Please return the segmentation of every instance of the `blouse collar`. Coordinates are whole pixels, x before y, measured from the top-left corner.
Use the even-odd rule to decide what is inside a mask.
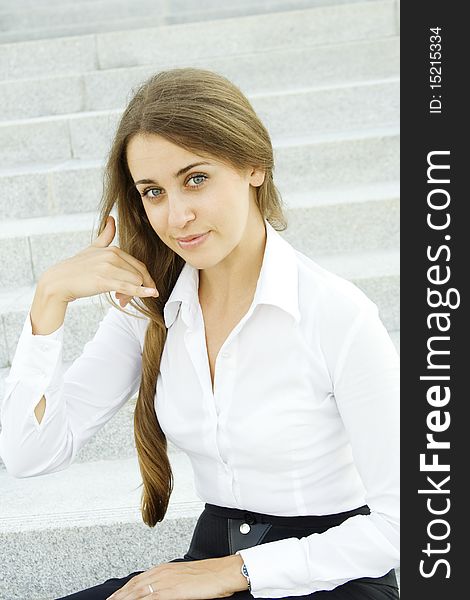
[[[252,305],[267,304],[277,306],[293,316],[296,322],[300,322],[300,315],[298,297],[298,270],[295,250],[265,218],[266,241],[262,264]],[[198,303],[199,270],[186,262],[164,307],[164,318],[166,327],[169,328],[175,320],[182,304],[188,312],[194,318]]]

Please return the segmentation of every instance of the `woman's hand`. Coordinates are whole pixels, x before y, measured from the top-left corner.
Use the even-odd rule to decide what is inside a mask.
[[[116,291],[116,298],[120,299],[120,303],[123,307],[134,296],[142,297],[157,296],[156,286],[147,269],[145,264],[116,246],[109,246],[115,235],[115,225],[114,218],[110,216],[104,229],[92,244],[75,255],[60,262],[48,269],[41,277],[41,284],[46,286],[56,297],[65,302],[70,302],[82,297],[88,297],[102,293]]]
[[[247,581],[241,573],[241,568],[243,561],[240,555],[232,555],[219,558],[165,563],[156,566],[134,577],[106,600],[209,600],[231,596],[237,591],[247,589]],[[154,591],[150,591],[149,583]]]

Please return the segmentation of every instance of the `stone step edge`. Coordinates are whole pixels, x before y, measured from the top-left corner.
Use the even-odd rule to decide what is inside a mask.
[[[199,23],[197,20],[188,22],[158,25],[154,27],[145,27],[127,30],[127,29],[71,35],[41,39],[27,40],[22,40],[0,43],[0,47],[33,44],[44,41],[51,42],[60,42],[62,40],[74,41],[72,40],[81,40],[88,37],[91,44],[95,43],[95,38],[112,34],[126,33],[131,30],[135,35],[144,35],[150,31],[157,30],[164,28],[172,28],[185,27]],[[265,16],[290,14],[295,13],[312,13],[327,9],[337,9],[341,10],[341,7],[348,7],[352,4],[359,5],[370,5],[370,1],[366,0],[349,2],[335,2],[332,0],[330,4],[316,6],[285,11],[283,10],[279,11],[277,10],[261,13]],[[202,22],[206,25],[210,23],[219,25],[221,21],[238,21],[242,20],[247,21],[259,18],[261,14],[249,14],[247,15],[229,16],[222,19],[211,19]],[[391,6],[395,3],[391,0],[375,0],[374,4],[386,6]]]
[[[68,113],[62,113],[59,115],[44,115],[40,117],[29,117],[22,119],[9,119],[5,121],[0,121],[0,134],[2,127],[18,126],[25,127],[42,123],[52,123],[56,121],[74,121],[85,118],[106,117],[112,117],[121,115],[125,111],[125,106],[102,110],[86,110],[78,112]],[[265,92],[250,93],[246,94],[248,100],[278,96],[282,98],[284,96],[292,96],[313,93],[318,91],[342,89],[355,87],[370,88],[380,85],[391,83],[398,83],[398,79],[391,79],[386,81],[368,80],[359,84],[354,86],[346,84],[341,86],[325,86],[322,90],[316,87],[305,86],[301,88],[295,88],[287,90],[281,90]]]
[[[142,521],[141,510],[137,507],[130,506],[118,508],[101,509],[78,512],[73,511],[61,514],[59,518],[57,513],[12,517],[0,519],[0,534],[20,531],[66,529],[80,527],[111,525],[118,523],[133,523]],[[202,501],[177,502],[168,508],[165,519],[177,519],[198,516],[205,505]]]
[[[314,135],[292,136],[279,138],[271,135],[274,152],[277,148],[285,148],[303,146],[313,146],[331,142],[338,143],[349,141],[361,141],[380,138],[393,138],[400,135],[400,123],[384,124],[379,127],[344,130],[337,130],[320,133]],[[102,169],[105,165],[107,159],[78,159],[69,158],[47,162],[23,163],[16,165],[10,165],[0,169],[0,178],[21,175],[49,174],[58,171],[75,170],[97,168]]]
[[[400,84],[399,76],[382,78],[326,85],[318,85],[297,87],[290,89],[280,89],[276,90],[255,92],[246,94],[249,100],[279,96],[279,97],[319,92],[330,91],[352,88],[372,88],[389,84]],[[0,128],[11,126],[24,126],[57,121],[78,119],[85,117],[93,117],[118,115],[124,112],[125,106],[110,109],[100,110],[87,110],[69,113],[63,113],[56,115],[45,115],[34,117],[28,117],[16,119],[0,120]]]
[[[322,267],[350,281],[362,281],[366,279],[388,277],[400,277],[400,251],[398,247],[392,249],[376,250],[356,252],[328,254],[317,254],[312,260]]]
[[[0,2],[0,18],[6,15],[14,15],[30,8],[40,12],[54,10],[55,7],[60,5],[60,8],[73,7],[75,3],[68,0],[61,2],[47,2],[44,0],[37,2],[26,3],[20,0],[15,7],[5,7]],[[345,3],[344,1],[330,0],[322,2],[321,6],[337,6]],[[196,1],[192,7],[185,8],[184,12],[193,14],[199,10]],[[382,1],[380,0],[345,0],[349,4],[363,3],[365,1]],[[169,16],[173,14],[171,7],[167,7],[165,16]],[[116,19],[114,21],[126,21],[127,17]],[[119,4],[119,2],[113,2],[108,0],[108,5]],[[87,5],[92,6],[92,3],[81,2],[82,6]],[[289,12],[284,10],[274,10],[271,12]],[[203,9],[208,12],[214,10],[211,8]],[[61,25],[51,26],[51,28],[60,27]],[[291,10],[304,10],[304,8],[299,8]],[[225,11],[226,7],[222,6],[221,10]],[[131,21],[136,17],[130,17],[129,20]],[[257,14],[259,13],[249,13],[249,15]],[[18,30],[9,30],[13,32]],[[146,8],[145,5],[141,8]],[[265,8],[260,6],[260,9]],[[27,30],[32,30],[32,27]],[[258,14],[264,14],[263,12]]]
[[[137,457],[108,461],[104,460],[70,464],[66,469],[47,474],[24,478],[14,478],[5,471],[0,471],[0,479],[2,490],[2,510],[0,516],[0,533],[54,528],[67,529],[72,527],[140,521],[140,503],[142,483]],[[183,453],[170,454],[170,462],[174,476],[174,485],[167,514],[171,518],[177,518],[183,514],[188,517],[188,511],[197,508],[201,503],[194,490],[193,475],[191,464],[187,455]],[[113,485],[113,495],[106,494],[107,485]],[[76,496],[77,490],[81,490],[79,501]]]
[[[145,74],[142,79],[146,77],[151,69],[159,69],[169,68],[166,61],[141,65],[125,66],[91,70],[82,73],[60,74],[52,73],[12,80],[0,80],[0,86],[3,84],[7,85],[14,81],[26,84],[46,82],[53,80],[62,80],[78,79],[101,74],[120,74],[124,71],[134,73],[141,71]],[[284,57],[292,53],[307,52],[311,51],[311,46],[296,47],[243,52],[211,58],[211,60],[226,60],[244,58],[251,58],[255,59],[261,55],[273,55],[273,62],[278,54]],[[386,77],[377,77],[373,79],[351,80],[343,83],[339,81],[325,84],[318,83],[307,87],[318,92],[330,89],[338,89],[370,83],[384,83],[400,81],[399,71],[397,63],[397,74]],[[394,39],[399,42],[399,36],[387,36],[389,37],[369,40],[356,40],[331,43],[317,44],[315,48],[335,46],[354,46],[367,45]],[[172,67],[188,66],[188,61],[180,59],[171,63]],[[199,63],[204,63],[209,59],[205,58],[195,59],[190,63],[193,67]],[[250,92],[251,97],[255,98],[259,95],[264,96],[271,92]],[[279,89],[279,94],[284,90]],[[299,90],[304,89],[299,86]]]
[[[399,182],[385,182],[381,184],[370,184],[362,186],[350,187],[341,187],[331,190],[323,190],[319,189],[311,192],[286,193],[282,194],[286,211],[301,208],[320,208],[324,206],[336,206],[356,204],[372,201],[380,202],[399,198]],[[99,211],[83,212],[14,219],[0,221],[0,239],[47,234],[67,233],[88,230],[92,233],[98,226]],[[113,210],[111,214],[118,220]]]

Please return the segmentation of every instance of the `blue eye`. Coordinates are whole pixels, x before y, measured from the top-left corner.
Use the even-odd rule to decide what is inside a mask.
[[[189,182],[192,178],[193,179],[203,178],[201,183],[195,185],[196,186],[189,186],[192,187],[198,187],[203,184],[202,183],[204,181],[207,179],[207,176],[201,174],[197,174],[192,176],[188,179]]]
[[[206,175],[202,174],[194,174],[189,177],[187,181],[189,181],[193,179],[197,179],[202,178],[202,182],[188,187],[195,189],[200,187],[208,177]],[[144,190],[141,194],[142,198],[146,197],[152,199],[158,198],[161,194],[155,195],[149,195],[149,192],[159,190],[161,190],[161,188],[155,187],[151,188],[148,188]]]
[[[148,197],[153,198],[157,196],[149,196],[149,192],[160,189],[158,188],[151,188],[147,190],[146,190],[142,193],[142,197]]]

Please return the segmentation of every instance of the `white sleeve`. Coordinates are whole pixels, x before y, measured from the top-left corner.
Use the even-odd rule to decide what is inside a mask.
[[[72,462],[80,449],[139,389],[141,377],[141,347],[137,332],[136,319],[111,306],[101,321],[93,339],[85,344],[83,352],[64,373],[62,359],[64,323],[60,328],[48,335],[33,334],[30,313],[28,313],[16,349],[9,374],[5,382],[5,392],[0,411],[0,420],[2,427],[0,435],[0,454],[8,472],[15,477],[28,477],[63,470]],[[47,401],[43,420],[39,424],[33,410],[44,394]]]
[[[253,597],[268,598],[303,595],[322,590],[330,590],[350,580],[365,577],[378,577],[399,566],[399,486],[400,482],[399,463],[399,357],[385,327],[379,317],[376,305],[372,302],[354,318],[340,352],[336,357],[333,380],[336,403],[350,440],[354,461],[366,491],[366,502],[371,511],[369,515],[356,515],[320,534],[314,534],[300,538],[289,538],[263,544],[239,551],[249,571]]]

